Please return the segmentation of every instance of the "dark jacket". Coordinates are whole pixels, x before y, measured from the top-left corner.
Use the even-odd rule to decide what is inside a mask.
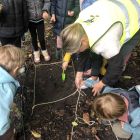
[[[59,35],[62,29],[67,25],[73,23],[76,19],[80,11],[79,0],[52,0],[51,3],[51,14],[55,14],[56,17],[56,21],[54,25],[54,33],[57,35]],[[72,11],[74,11],[74,16],[72,17],[68,16],[68,14],[67,14],[69,10]]]
[[[28,11],[29,15],[29,20],[38,20],[42,19],[42,15],[43,11],[49,12],[50,10],[50,0],[26,0],[27,2]]]
[[[0,0],[0,2],[3,6],[2,12],[0,14],[0,37],[7,38],[17,37],[21,36],[27,31],[28,25],[27,8],[27,6],[25,0]]]

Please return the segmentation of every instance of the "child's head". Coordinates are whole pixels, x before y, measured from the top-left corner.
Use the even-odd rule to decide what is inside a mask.
[[[25,61],[25,54],[23,50],[12,45],[7,45],[0,47],[0,66],[1,66],[12,75],[15,76],[20,68],[24,65]]]
[[[96,116],[102,119],[108,119],[108,120],[112,119],[116,119],[123,115],[127,110],[127,107],[124,100],[122,96],[116,94],[110,93],[105,93],[107,94],[98,95],[100,96],[96,97],[92,104],[92,105],[91,109],[95,112]]]
[[[62,30],[61,34],[63,45],[65,51],[71,53],[71,54],[76,53],[79,49],[81,44],[81,40],[83,36],[84,34],[85,36],[85,32],[82,26],[78,23],[74,23],[70,25],[69,25],[65,28]]]

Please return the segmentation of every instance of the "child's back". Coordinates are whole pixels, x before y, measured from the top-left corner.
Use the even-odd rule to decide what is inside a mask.
[[[15,47],[11,45],[8,45],[0,47],[0,115],[1,113],[0,120],[0,139],[5,140],[12,140],[13,138],[13,130],[11,129],[9,115],[10,115],[10,111],[13,101],[13,99],[19,86],[19,82],[14,78],[18,73],[18,72],[24,63],[25,59],[24,54],[21,49]]]

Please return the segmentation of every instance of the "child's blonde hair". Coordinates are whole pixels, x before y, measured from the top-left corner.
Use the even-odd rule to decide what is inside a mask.
[[[115,119],[121,116],[126,112],[127,108],[125,103],[122,97],[119,95],[111,93],[105,93],[107,94],[100,95],[96,98],[95,99],[92,104],[91,108],[95,113],[96,116],[102,119]]]
[[[62,30],[61,34],[60,34],[62,39],[63,45],[64,50],[67,52],[72,54],[77,52],[79,50],[81,42],[81,39],[85,33],[85,32],[82,26],[80,26],[82,25],[78,23],[74,23],[67,26],[67,27]]]
[[[17,67],[21,67],[25,62],[25,54],[23,50],[14,46],[15,45],[3,45],[5,46],[1,46],[0,49],[0,66],[1,66],[10,73],[11,72]]]

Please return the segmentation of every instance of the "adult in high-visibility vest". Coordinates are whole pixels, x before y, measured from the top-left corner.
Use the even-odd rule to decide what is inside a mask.
[[[93,61],[92,66],[93,69],[92,78],[93,81],[98,78],[100,66],[102,65],[102,57],[108,60],[108,65],[106,73],[102,79],[94,85],[93,90],[94,94],[98,93],[105,85],[112,85],[117,82],[121,75],[123,71],[125,61],[128,56],[132,51],[132,50],[140,39],[140,0],[101,0],[97,1],[87,8],[80,12],[78,19],[72,24],[67,27],[62,31],[61,35],[63,42],[63,46],[66,51],[71,54],[79,52],[82,52],[82,57],[85,59],[82,59],[83,65],[80,64],[81,69],[77,71],[75,82],[77,87],[80,88],[81,84],[83,81],[83,71],[84,63],[86,63],[86,58],[92,53],[92,61]],[[89,48],[91,52],[87,53],[87,51]],[[87,55],[83,55],[85,51]],[[96,54],[96,58],[93,57]]]

